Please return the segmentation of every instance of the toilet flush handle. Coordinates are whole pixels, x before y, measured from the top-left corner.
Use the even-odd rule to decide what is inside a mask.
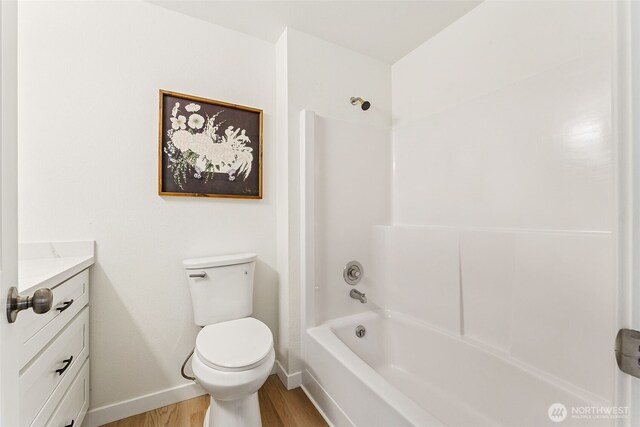
[[[190,273],[189,276],[191,278],[202,278],[206,277],[206,272],[199,272],[197,273]]]

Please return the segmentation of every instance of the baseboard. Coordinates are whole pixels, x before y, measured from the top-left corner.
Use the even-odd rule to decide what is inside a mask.
[[[196,383],[189,383],[127,400],[89,410],[86,415],[82,427],[95,427],[165,406],[200,396],[207,393]]]
[[[189,383],[157,392],[141,396],[112,404],[90,409],[87,413],[84,421],[81,427],[95,427],[165,406],[200,396],[207,393],[196,383]],[[279,362],[275,361],[271,374],[278,373]]]
[[[276,370],[276,373],[281,381],[289,391],[290,390],[301,386],[302,380],[302,373],[301,371],[290,374],[288,374],[280,362],[276,360],[274,366]]]

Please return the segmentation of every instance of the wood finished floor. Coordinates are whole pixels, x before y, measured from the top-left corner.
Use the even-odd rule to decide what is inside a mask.
[[[263,427],[306,427],[327,426],[327,424],[313,405],[301,388],[287,390],[276,375],[271,375],[258,393]],[[203,396],[160,408],[107,424],[101,427],[202,427],[205,413],[209,405],[209,396]]]

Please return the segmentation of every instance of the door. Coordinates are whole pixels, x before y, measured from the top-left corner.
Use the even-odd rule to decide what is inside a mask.
[[[17,2],[1,0],[0,5],[0,67],[1,71],[0,88],[0,241],[0,307],[5,308],[9,288],[18,284],[17,237]],[[5,427],[18,426],[18,386],[17,329],[14,324],[9,324],[3,309],[0,315],[0,426]]]
[[[615,31],[614,84],[613,90],[614,110],[613,122],[615,131],[616,202],[617,206],[616,228],[617,242],[617,327],[621,328],[640,330],[640,2],[628,0],[616,1]],[[627,417],[617,420],[616,426],[627,427],[640,425],[640,380],[616,369],[616,392],[615,405],[628,408]]]
[[[640,330],[640,174],[640,36],[640,4],[632,0],[629,7],[630,23],[629,39],[630,51],[629,63],[630,67],[631,118],[628,167],[629,171],[628,176],[629,181],[626,198],[627,202],[630,206],[630,212],[628,236],[630,241],[626,246],[630,253],[627,258],[630,278],[625,295],[630,302],[618,308],[629,312],[624,317],[631,329]],[[628,404],[630,417],[630,426],[640,425],[640,378],[629,377],[630,387]]]

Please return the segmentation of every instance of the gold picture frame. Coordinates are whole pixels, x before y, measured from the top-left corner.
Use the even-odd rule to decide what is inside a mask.
[[[263,111],[259,109],[171,91],[159,90],[158,154],[158,195],[163,196],[175,196],[262,199],[263,195]]]

